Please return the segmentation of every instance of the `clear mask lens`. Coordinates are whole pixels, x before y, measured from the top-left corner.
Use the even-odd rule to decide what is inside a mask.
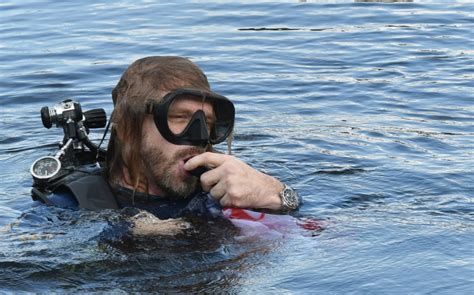
[[[200,118],[201,123],[204,123],[204,127],[207,131],[209,137],[216,132],[213,131],[216,119],[214,113],[214,109],[211,103],[196,97],[187,95],[183,95],[174,98],[169,107],[167,117],[168,126],[171,132],[175,135],[179,135],[183,133],[190,124],[193,119],[197,117],[196,115],[197,109],[202,111]]]

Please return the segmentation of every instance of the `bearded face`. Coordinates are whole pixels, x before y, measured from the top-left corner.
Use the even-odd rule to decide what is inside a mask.
[[[151,118],[145,118],[143,132],[141,154],[145,170],[145,174],[148,179],[149,186],[156,191],[163,197],[178,199],[184,198],[196,190],[198,183],[198,178],[191,175],[184,169],[184,163],[190,158],[205,151],[205,149],[198,147],[178,145],[171,144],[162,137]]]

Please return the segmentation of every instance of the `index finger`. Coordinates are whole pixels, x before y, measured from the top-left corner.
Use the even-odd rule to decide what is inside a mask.
[[[217,167],[221,165],[225,162],[226,155],[209,152],[205,152],[205,153],[200,154],[190,159],[184,164],[184,168],[189,171],[194,169],[200,166],[212,167],[213,168]]]

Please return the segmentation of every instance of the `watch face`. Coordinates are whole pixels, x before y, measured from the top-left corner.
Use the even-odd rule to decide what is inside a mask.
[[[282,200],[283,202],[284,207],[285,207],[288,209],[294,210],[294,209],[298,208],[299,204],[299,199],[297,194],[292,188],[288,187],[286,187],[283,192]]]
[[[34,177],[38,179],[48,179],[52,177],[58,173],[61,167],[61,164],[59,160],[55,158],[50,156],[40,158],[34,162],[30,170],[30,171],[33,176]]]

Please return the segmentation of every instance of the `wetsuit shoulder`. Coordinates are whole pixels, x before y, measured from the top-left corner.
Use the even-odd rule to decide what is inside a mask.
[[[68,174],[55,182],[48,187],[45,193],[37,189],[31,191],[36,193],[37,199],[49,205],[68,208],[72,208],[77,207],[91,210],[110,209],[119,209],[116,199],[103,173],[103,168],[93,165],[84,165],[76,168]]]

